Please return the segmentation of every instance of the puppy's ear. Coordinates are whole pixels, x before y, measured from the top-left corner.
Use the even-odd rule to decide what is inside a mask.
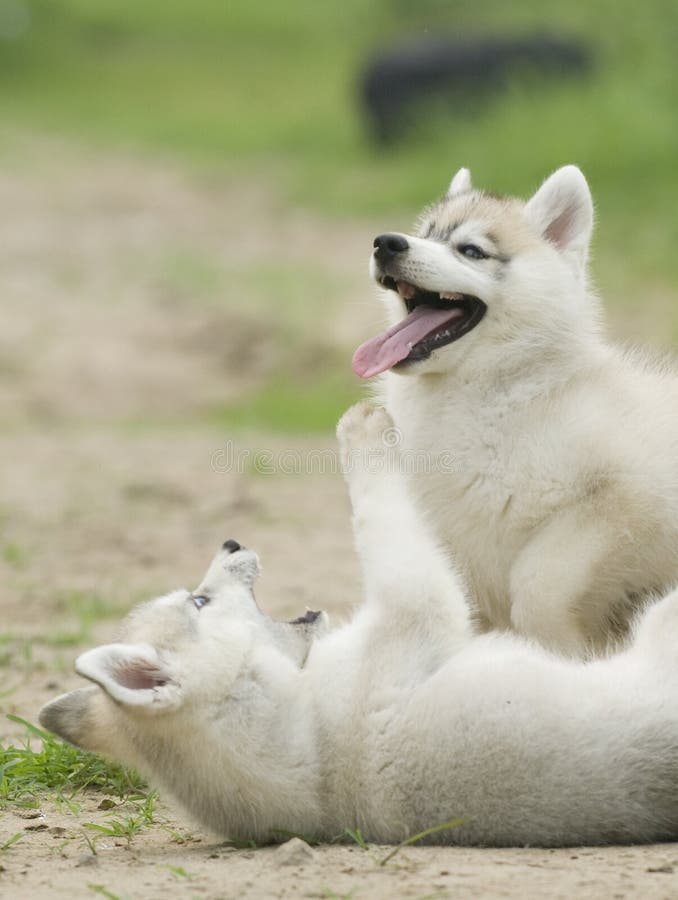
[[[181,691],[167,665],[162,662],[154,648],[145,644],[135,645],[118,643],[98,647],[79,656],[75,665],[76,671],[97,684],[116,702],[126,707],[132,707],[153,712],[161,712],[177,708],[181,702]]]
[[[470,192],[472,189],[471,174],[468,168],[460,168],[451,181],[447,193],[447,197],[451,198],[463,193]]]
[[[525,211],[530,222],[541,235],[555,245],[560,251],[573,259],[581,269],[586,263],[593,225],[593,204],[587,181],[578,167],[570,165],[559,169],[548,178],[526,204]]]
[[[94,749],[92,743],[93,733],[96,729],[94,718],[94,702],[96,695],[100,694],[99,689],[95,687],[89,687],[76,690],[58,697],[41,708],[39,715],[39,721],[42,726],[70,743],[85,749]]]
[[[39,712],[39,721],[42,726],[70,743],[85,750],[103,755],[110,759],[138,768],[142,768],[142,762],[134,745],[130,740],[122,712],[98,686],[90,686],[60,696],[44,706]]]

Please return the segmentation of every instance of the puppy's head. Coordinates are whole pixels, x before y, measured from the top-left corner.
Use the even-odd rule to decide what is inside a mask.
[[[504,354],[563,336],[575,326],[574,316],[581,315],[580,305],[586,302],[585,267],[592,226],[592,204],[588,185],[578,168],[569,165],[555,172],[526,204],[514,198],[501,198],[473,189],[468,169],[461,169],[452,180],[446,196],[423,212],[416,234],[386,233],[376,237],[370,263],[371,275],[383,289],[393,327],[362,345],[353,358],[354,371],[365,378],[390,369],[402,373],[444,372],[459,366],[481,343],[485,354],[500,343]]]
[[[76,659],[76,671],[97,685],[60,696],[41,709],[39,719],[43,726],[74,744],[137,765],[133,744],[137,729],[153,730],[159,721],[165,733],[174,720],[226,703],[232,696],[256,649],[269,650],[296,666],[303,666],[314,638],[327,628],[326,614],[310,611],[291,622],[277,622],[261,612],[254,598],[253,585],[260,569],[257,555],[231,540],[226,542],[214,558],[198,588],[193,591],[179,590],[136,607],[122,623],[119,642],[88,650]]]

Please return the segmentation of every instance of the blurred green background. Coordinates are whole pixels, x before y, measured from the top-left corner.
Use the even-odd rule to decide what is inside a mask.
[[[273,188],[281,204],[323,216],[323,222],[355,223],[356,229],[405,227],[423,205],[439,195],[456,167],[470,165],[476,185],[526,196],[556,166],[575,161],[589,178],[599,214],[593,269],[607,304],[631,336],[654,337],[666,347],[678,338],[672,293],[678,268],[678,227],[675,207],[678,196],[678,4],[673,0],[568,0],[526,0],[520,3],[491,0],[470,4],[456,0],[284,0],[191,0],[0,0],[0,100],[5,128],[69,138],[103,153],[130,152],[149,161],[170,159],[200,179],[258,181]],[[369,54],[395,40],[427,33],[522,35],[538,29],[578,38],[593,51],[595,67],[588,77],[515,84],[506,92],[480,100],[472,117],[432,111],[395,147],[379,148],[370,142],[357,98],[357,80]],[[349,374],[347,352],[342,348],[313,389],[297,387],[290,359],[239,403],[211,409],[212,420],[296,429],[329,427],[338,409],[360,390]],[[272,295],[297,317],[313,307],[315,295],[338,294],[337,280],[319,265],[287,267],[282,252],[280,261],[268,258],[236,281],[237,292],[254,291],[268,272],[270,310],[276,309]],[[179,255],[175,273],[189,292],[213,294],[214,302],[230,303],[228,273],[208,259]],[[268,315],[264,298],[255,314]],[[363,271],[365,298],[371,289]]]

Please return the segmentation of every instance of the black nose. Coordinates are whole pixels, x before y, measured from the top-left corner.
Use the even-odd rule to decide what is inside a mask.
[[[374,240],[373,245],[375,249],[375,255],[379,260],[384,262],[409,249],[409,244],[406,238],[402,235],[395,233],[387,233],[377,236]]]
[[[232,539],[228,539],[222,546],[222,550],[230,552],[228,553],[233,553],[242,549],[240,544],[236,541]]]

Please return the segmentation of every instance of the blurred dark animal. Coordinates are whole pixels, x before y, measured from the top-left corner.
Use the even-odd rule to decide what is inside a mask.
[[[374,137],[379,143],[392,143],[412,127],[416,110],[431,100],[443,101],[456,112],[472,112],[477,106],[477,102],[504,88],[516,77],[529,76],[583,74],[591,67],[591,52],[577,41],[547,34],[535,34],[520,38],[485,37],[473,38],[428,37],[408,42],[379,53],[368,64],[360,84],[363,105]]]

